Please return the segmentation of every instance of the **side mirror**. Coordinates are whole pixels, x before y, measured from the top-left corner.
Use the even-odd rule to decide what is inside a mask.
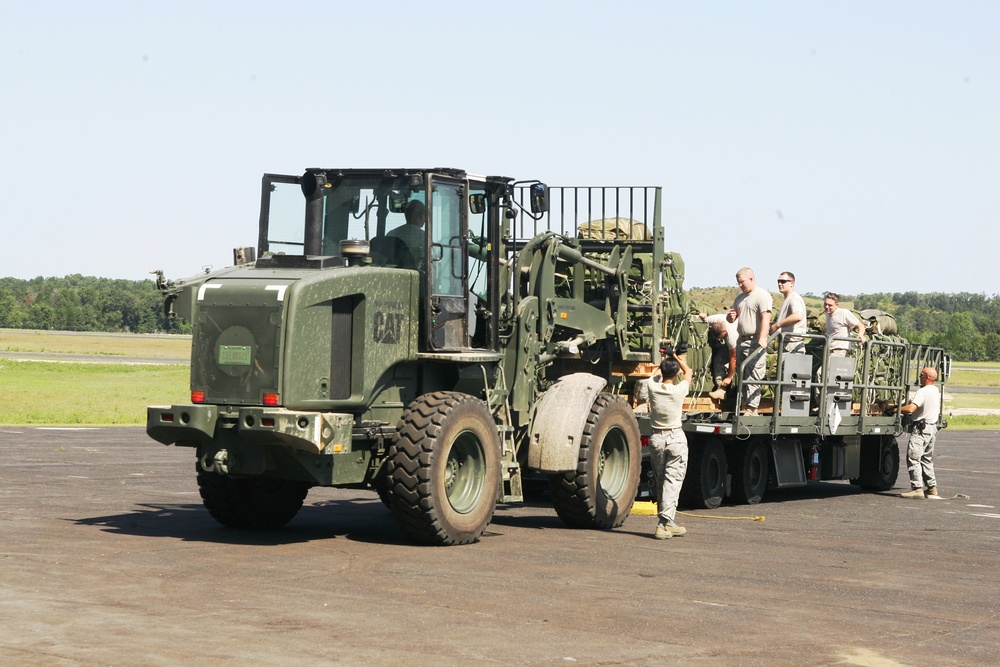
[[[485,213],[486,209],[486,199],[485,194],[479,193],[477,194],[471,194],[469,198],[469,204],[470,212],[475,215],[479,215]]]
[[[549,208],[549,191],[547,185],[540,183],[531,184],[530,191],[530,207],[533,214],[538,214],[548,212]]]
[[[233,249],[234,265],[237,266],[241,266],[255,262],[255,257],[256,249],[253,247],[247,246],[249,247],[238,247]],[[157,279],[162,278],[162,274],[160,274]]]
[[[406,193],[396,193],[394,192],[389,194],[388,204],[390,212],[397,213],[404,213],[408,201],[408,197]]]

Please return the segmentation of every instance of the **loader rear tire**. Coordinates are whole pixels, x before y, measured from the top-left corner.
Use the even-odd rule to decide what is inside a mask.
[[[641,446],[638,426],[633,410],[623,398],[600,393],[587,415],[579,452],[577,470],[550,476],[550,491],[557,514],[569,527],[609,529],[621,526],[628,517],[637,494],[641,464]]]
[[[389,484],[389,505],[398,524],[408,536],[419,542],[435,545],[458,545],[477,541],[491,521],[496,506],[500,481],[500,440],[491,413],[480,399],[458,392],[436,392],[419,397],[408,406],[397,426],[397,437],[388,449],[387,468]]]
[[[301,508],[310,488],[309,484],[302,481],[259,478],[236,478],[203,471],[199,467],[197,477],[200,495],[209,514],[220,523],[228,527],[241,529],[268,530],[280,528],[289,522]]]

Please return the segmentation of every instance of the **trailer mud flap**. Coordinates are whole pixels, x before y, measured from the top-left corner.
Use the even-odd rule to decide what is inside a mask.
[[[776,480],[776,488],[784,488],[805,486],[807,482],[803,460],[800,441],[795,439],[783,439],[771,442]]]

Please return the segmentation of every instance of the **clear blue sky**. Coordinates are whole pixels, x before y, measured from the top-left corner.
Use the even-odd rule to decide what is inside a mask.
[[[231,263],[232,246],[255,245],[261,173],[300,173],[306,167],[445,166],[567,185],[662,185],[668,247],[685,255],[688,286],[734,285],[735,270],[749,264],[770,289],[779,270],[795,271],[800,292],[942,291],[1000,293],[995,267],[1000,226],[1000,5],[994,1],[782,2],[748,0],[708,2],[224,2],[62,1],[39,3],[0,0],[0,215],[4,244],[0,275],[22,278],[76,274],[136,279],[159,267],[175,278]]]

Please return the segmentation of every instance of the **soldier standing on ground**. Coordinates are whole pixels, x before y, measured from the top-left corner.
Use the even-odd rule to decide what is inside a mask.
[[[770,334],[779,331],[793,333],[806,333],[807,329],[806,320],[807,311],[802,297],[794,291],[795,277],[793,273],[787,271],[780,273],[777,281],[779,290],[782,294],[784,299],[776,320],[770,327]],[[797,337],[785,336],[785,351],[789,353],[805,353],[804,339]]]
[[[901,494],[903,498],[917,498],[940,499],[936,485],[936,480],[933,465],[933,453],[937,430],[937,424],[940,413],[940,392],[935,385],[937,370],[931,367],[924,367],[919,375],[920,387],[909,402],[900,408],[900,412],[911,415],[914,429],[910,436],[907,452],[907,465],[912,490]]]
[[[683,402],[689,391],[690,368],[685,361],[670,349],[670,356],[666,356],[660,364],[659,374],[646,381],[652,434],[649,441],[651,465],[654,475],[657,493],[658,523],[654,535],[655,539],[665,539],[683,535],[688,531],[675,523],[676,509],[688,462],[688,448],[686,436],[681,427]],[[684,379],[674,384],[679,372],[684,373]]]
[[[737,366],[744,368],[743,377],[745,414],[755,417],[762,393],[762,386],[758,384],[748,384],[748,381],[763,379],[766,371],[766,350],[771,312],[773,308],[773,300],[769,292],[757,286],[752,268],[744,267],[737,272],[736,279],[742,293],[737,296],[727,318],[729,322],[736,322],[739,339],[737,351]],[[753,362],[743,366],[744,360],[752,357]]]

